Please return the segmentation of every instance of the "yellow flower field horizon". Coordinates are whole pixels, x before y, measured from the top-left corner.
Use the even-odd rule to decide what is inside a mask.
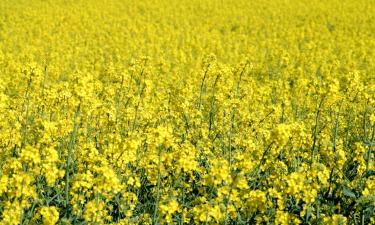
[[[269,0],[178,0],[138,0],[2,0],[0,4],[0,224],[43,224],[47,225],[64,224],[276,224],[375,224],[375,2],[370,0]]]

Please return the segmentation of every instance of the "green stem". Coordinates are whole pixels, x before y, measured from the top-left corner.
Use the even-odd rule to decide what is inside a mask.
[[[78,126],[77,119],[79,115],[80,111],[80,106],[79,104],[75,113],[74,120],[74,127],[72,132],[71,135],[70,141],[68,147],[68,153],[66,163],[66,174],[65,179],[66,177],[65,192],[65,207],[67,207],[69,203],[69,197],[70,199],[69,192],[69,188],[71,165],[73,150],[76,140],[76,135],[78,130]]]

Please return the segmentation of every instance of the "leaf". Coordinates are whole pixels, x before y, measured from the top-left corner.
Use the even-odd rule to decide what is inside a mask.
[[[345,187],[343,187],[343,194],[348,197],[350,197],[356,199],[357,198],[354,192],[349,189]]]
[[[368,172],[367,170],[363,176],[366,178],[370,177],[371,176],[375,175],[375,170],[368,170]]]

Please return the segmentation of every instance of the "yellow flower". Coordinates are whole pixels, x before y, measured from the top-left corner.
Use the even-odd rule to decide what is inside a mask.
[[[168,203],[160,205],[160,209],[163,215],[165,215],[166,222],[168,223],[172,223],[172,218],[173,214],[179,211],[180,211],[180,207],[178,202],[176,200],[172,200],[168,202]]]
[[[343,225],[347,224],[347,218],[344,216],[339,214],[335,214],[331,216],[325,216],[323,220],[325,224],[332,225]]]
[[[40,208],[39,213],[41,215],[42,219],[44,225],[54,225],[58,222],[59,218],[59,213],[57,208],[53,206],[49,207],[44,207]]]

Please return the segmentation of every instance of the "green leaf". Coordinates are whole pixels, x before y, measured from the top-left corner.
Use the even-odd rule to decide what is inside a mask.
[[[343,187],[343,194],[346,196],[356,199],[357,198],[354,192],[349,189],[345,187]]]

